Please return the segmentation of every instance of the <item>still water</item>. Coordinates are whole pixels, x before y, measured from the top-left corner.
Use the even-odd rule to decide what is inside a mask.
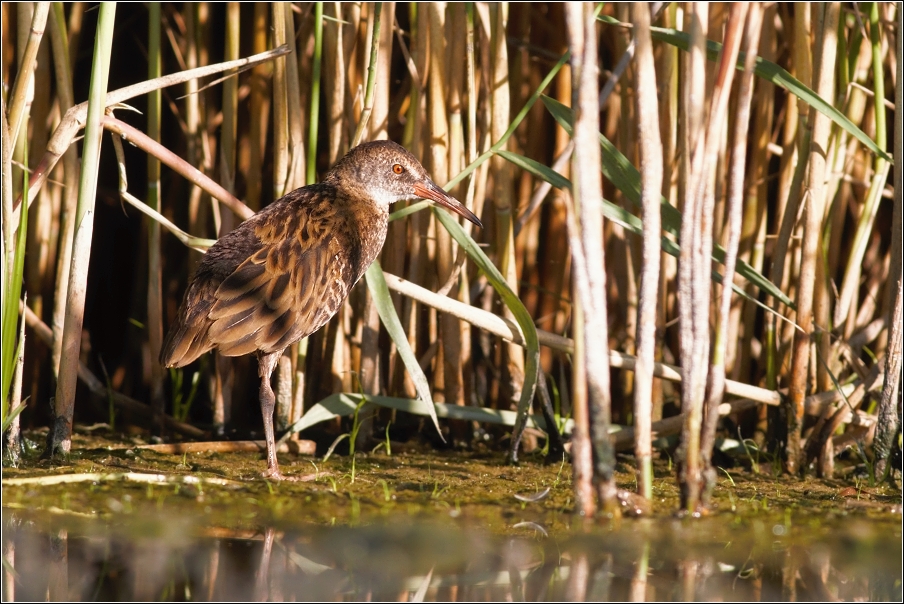
[[[576,601],[737,600],[746,601],[855,600],[902,601],[902,535],[899,511],[885,520],[841,514],[827,520],[803,522],[788,514],[764,514],[747,519],[728,513],[697,520],[655,517],[549,531],[541,522],[521,521],[515,513],[503,534],[451,513],[441,521],[396,515],[353,526],[306,524],[302,518],[254,528],[206,525],[201,518],[188,514],[119,514],[96,520],[79,514],[37,512],[3,509],[3,601],[247,600],[542,601]]]

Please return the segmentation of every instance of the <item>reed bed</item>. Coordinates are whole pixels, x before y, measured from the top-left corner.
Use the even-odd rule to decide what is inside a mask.
[[[475,230],[420,202],[396,206],[384,252],[328,327],[288,350],[277,370],[278,426],[289,439],[316,421],[333,421],[332,432],[346,431],[334,417],[355,413],[358,448],[376,436],[440,438],[448,446],[473,446],[485,437],[506,438],[511,460],[540,446],[562,459],[557,425],[571,431],[577,508],[616,512],[615,449],[635,450],[640,494],[649,496],[652,447],[677,447],[683,509],[705,509],[716,476],[712,448],[730,442],[780,463],[784,472],[832,476],[839,453],[865,461],[874,481],[886,478],[901,433],[901,155],[901,4],[728,4],[605,4],[367,3],[148,4],[3,3],[3,268],[2,357],[4,463],[15,463],[22,451],[21,430],[48,427],[47,455],[69,452],[72,422],[105,422],[118,431],[132,426],[171,439],[215,435],[255,418],[256,374],[246,360],[214,356],[168,374],[156,362],[162,338],[200,253],[217,237],[283,193],[317,180],[343,153],[360,141],[390,137],[418,156],[436,180],[480,215],[486,228]],[[326,405],[342,391],[348,406]]]

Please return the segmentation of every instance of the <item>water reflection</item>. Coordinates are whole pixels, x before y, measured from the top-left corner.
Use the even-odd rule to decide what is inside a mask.
[[[55,600],[303,600],[590,601],[719,600],[774,601],[864,599],[902,601],[901,524],[840,517],[830,525],[796,526],[785,520],[756,519],[743,522],[730,516],[693,521],[646,519],[585,532],[544,536],[536,527],[525,526],[517,536],[497,536],[463,524],[423,524],[404,519],[360,527],[284,526],[257,530],[196,526],[191,518],[117,518],[107,520],[3,510],[3,601]]]

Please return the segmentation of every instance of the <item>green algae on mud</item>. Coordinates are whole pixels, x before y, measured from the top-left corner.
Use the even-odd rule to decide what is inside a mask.
[[[173,455],[140,448],[139,444],[79,435],[71,457],[61,464],[28,458],[17,468],[4,468],[3,505],[8,508],[97,517],[137,514],[169,514],[202,517],[207,525],[242,527],[303,522],[324,525],[353,525],[394,516],[406,516],[439,521],[476,523],[496,533],[524,533],[512,526],[524,522],[541,523],[547,531],[565,530],[579,520],[572,515],[571,465],[566,462],[544,464],[527,456],[519,466],[506,465],[504,453],[463,451],[356,454],[353,467],[351,458],[333,455],[326,461],[308,456],[283,456],[284,471],[289,475],[315,475],[310,482],[270,482],[260,478],[260,455],[251,453],[220,453],[204,452]],[[868,488],[863,479],[837,480],[800,479],[730,468],[722,471],[713,495],[712,515],[748,519],[777,516],[794,523],[818,524],[849,515],[900,522],[901,492],[886,486]],[[679,502],[675,478],[667,461],[658,460],[654,467],[653,517],[672,518]],[[50,485],[15,485],[16,479],[75,473],[103,474],[109,480]],[[151,484],[129,481],[128,473],[153,474],[174,479],[193,477],[194,484],[178,483]],[[618,465],[616,479],[621,490],[635,491],[634,472],[629,458]]]
[[[883,599],[901,601],[901,492],[887,487],[867,488],[859,480],[802,480],[736,469],[723,470],[714,492],[715,508],[705,519],[677,518],[678,493],[668,460],[656,461],[653,512],[641,518],[583,520],[574,514],[569,463],[545,464],[526,455],[520,466],[506,466],[504,452],[429,451],[358,454],[353,463],[349,457],[315,458],[289,455],[282,458],[283,471],[291,475],[318,474],[312,482],[267,482],[260,477],[260,454],[203,452],[171,455],[98,437],[80,438],[68,462],[53,463],[27,458],[20,467],[3,469],[3,551],[7,565],[17,573],[15,599],[159,600],[391,600],[724,600]],[[618,464],[616,479],[621,490],[635,489],[633,466],[628,457]]]

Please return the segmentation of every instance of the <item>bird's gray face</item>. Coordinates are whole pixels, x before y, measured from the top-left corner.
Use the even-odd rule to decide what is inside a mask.
[[[379,204],[387,206],[398,201],[411,200],[421,198],[430,200],[451,211],[464,217],[476,225],[482,227],[480,220],[460,202],[434,183],[418,160],[402,147],[390,141],[377,141],[363,144],[352,150],[341,163],[348,167],[354,165],[357,172],[357,178],[370,198]],[[354,156],[354,161],[346,162]]]

